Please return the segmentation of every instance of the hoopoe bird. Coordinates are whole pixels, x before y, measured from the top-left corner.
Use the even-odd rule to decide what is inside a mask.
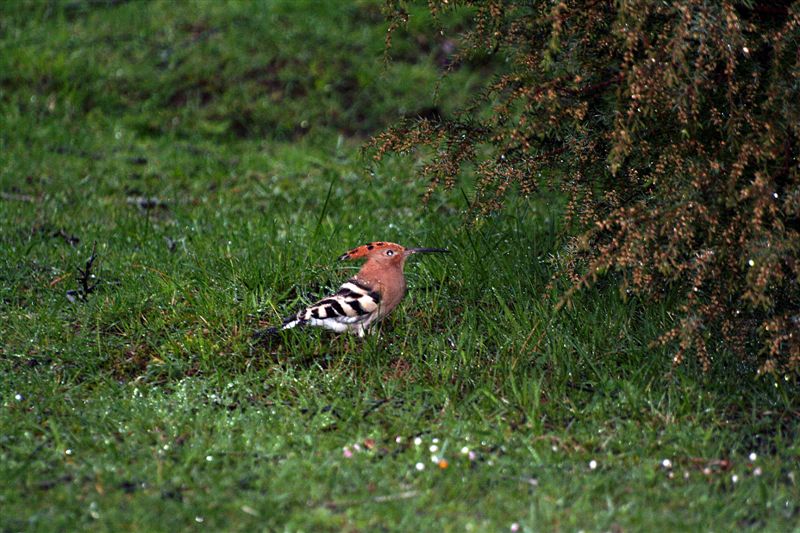
[[[449,250],[438,248],[406,248],[398,244],[387,242],[372,242],[353,249],[340,256],[339,260],[367,259],[358,273],[343,284],[336,293],[320,300],[295,314],[285,319],[281,328],[271,328],[264,333],[272,333],[306,324],[323,327],[338,332],[350,331],[355,333],[360,337],[364,337],[369,327],[386,316],[400,303],[406,292],[407,287],[403,269],[407,258],[414,254],[436,252],[445,253]]]

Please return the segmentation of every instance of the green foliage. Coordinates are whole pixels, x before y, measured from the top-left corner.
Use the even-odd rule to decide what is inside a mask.
[[[444,115],[464,104],[485,64],[460,69],[457,85],[441,84],[441,104],[426,88],[441,74],[441,43],[424,37],[434,23],[415,15],[407,36],[398,32],[392,50],[403,55],[403,65],[382,66],[384,24],[374,4],[282,1],[264,3],[71,1],[1,4],[0,62],[18,70],[0,69],[0,492],[0,531],[177,531],[506,530],[515,522],[524,530],[616,530],[735,529],[792,530],[799,517],[797,395],[793,383],[744,380],[753,369],[722,364],[704,376],[689,364],[670,372],[668,353],[648,346],[669,319],[667,305],[622,298],[610,287],[595,286],[575,296],[572,309],[554,312],[548,283],[558,270],[546,257],[559,253],[562,200],[557,194],[535,202],[511,201],[506,210],[465,229],[462,198],[434,192],[427,211],[419,206],[418,181],[406,161],[392,160],[370,177],[357,153],[361,138],[346,133],[380,126],[419,104],[437,106]],[[334,259],[351,246],[377,238],[453,249],[449,255],[408,264],[410,294],[375,336],[362,340],[311,330],[293,330],[270,346],[252,344],[251,334],[341,282],[354,268]],[[286,64],[286,81],[303,77],[294,57],[316,58],[324,77],[356,72],[377,84],[365,116],[344,132],[326,118],[329,108],[356,113],[340,95],[321,102],[315,89],[285,97],[242,134],[230,126],[242,108],[269,99],[271,89],[244,82],[253,64]],[[215,88],[210,99],[168,104],[183,76]],[[155,65],[166,41],[182,59],[172,70]],[[336,63],[347,43],[364,43],[378,55],[347,53],[347,63]],[[79,278],[96,244],[96,254],[86,295]],[[196,41],[196,21],[219,31]],[[309,130],[288,133],[310,115]],[[449,461],[445,470],[430,460],[433,454]],[[279,19],[283,43],[269,31]],[[413,83],[396,75],[414,71]],[[224,65],[224,75],[203,65]]]
[[[592,283],[609,269],[621,273],[620,291],[657,299],[680,292],[679,314],[660,340],[675,345],[674,361],[677,365],[691,351],[708,371],[713,353],[731,350],[744,362],[760,361],[759,371],[792,373],[800,367],[800,164],[800,55],[800,5],[796,2],[710,2],[695,0],[680,2],[468,1],[455,3],[459,9],[467,5],[473,18],[460,38],[460,60],[495,58],[494,78],[470,106],[441,120],[406,121],[372,141],[378,159],[388,151],[407,152],[421,145],[434,148],[422,171],[434,187],[452,188],[465,165],[478,175],[474,209],[484,213],[500,209],[512,190],[530,196],[556,186],[569,195],[566,216],[571,228],[579,230],[565,267],[578,288]],[[409,16],[394,2],[389,2],[396,22]],[[430,2],[434,14],[451,9],[450,2]]]

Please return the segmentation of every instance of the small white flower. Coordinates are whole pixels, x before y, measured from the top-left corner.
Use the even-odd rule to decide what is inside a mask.
[[[198,523],[202,523],[204,522],[204,518],[201,516],[197,516],[196,515],[195,520]]]
[[[462,455],[467,455],[470,451],[468,447],[467,446],[463,446],[460,451]]]
[[[212,455],[207,455],[205,459],[206,459],[207,463],[208,462],[214,461],[212,460],[214,459]]]
[[[439,439],[438,438],[434,438],[433,437],[432,442],[435,444],[439,443]]]
[[[731,476],[731,480],[733,483],[737,483],[738,481],[738,476],[735,474]]]
[[[416,463],[415,467],[417,471],[422,471],[425,469],[425,465],[421,462],[417,462],[419,463]]]
[[[431,462],[435,463],[439,463],[440,459],[437,455],[431,455]]]
[[[414,440],[414,444],[417,446],[421,445],[422,441],[423,440],[419,437],[416,437]]]
[[[397,436],[395,439],[395,442],[398,444],[400,444],[403,440],[401,436]]]
[[[513,532],[518,532],[520,528],[520,525],[517,523],[515,522],[510,525],[510,531]]]
[[[20,394],[18,393],[14,396],[17,401],[21,401],[23,398],[24,397]]]
[[[71,449],[66,449],[65,452],[66,455],[71,455],[73,454],[73,450]]]
[[[751,258],[748,262],[748,264],[751,268],[752,267],[755,265],[755,261],[752,259]]]
[[[742,48],[742,50],[745,54],[749,54],[749,48],[745,46],[745,47]]]
[[[672,464],[670,459],[664,459],[662,462],[662,467],[666,469],[668,469],[672,468]]]
[[[591,460],[589,463],[589,467],[591,470],[595,470],[597,468],[598,464],[596,460]]]
[[[757,477],[762,475],[762,468],[760,467],[756,467],[753,471],[753,475]]]
[[[752,461],[756,461],[757,459],[757,455],[755,452],[751,452],[749,455],[749,460]]]
[[[429,447],[429,451],[432,453],[434,453],[438,451],[438,446],[434,444],[433,444]]]

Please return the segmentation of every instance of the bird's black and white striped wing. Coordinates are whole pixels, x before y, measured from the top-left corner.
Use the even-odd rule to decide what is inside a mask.
[[[380,304],[380,294],[366,285],[355,279],[351,279],[342,285],[335,294],[323,299],[285,320],[282,329],[287,329],[307,323],[314,326],[321,326],[339,332],[352,328],[369,321],[378,312]]]

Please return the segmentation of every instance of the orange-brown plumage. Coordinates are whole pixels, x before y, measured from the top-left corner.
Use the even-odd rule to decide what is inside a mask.
[[[376,241],[355,248],[340,256],[340,260],[367,259],[356,275],[342,285],[337,293],[321,300],[285,320],[282,329],[288,329],[295,326],[308,323],[337,331],[354,331],[360,336],[364,335],[370,325],[386,316],[399,304],[406,292],[406,283],[403,271],[406,259],[415,253],[448,252],[444,249],[432,248],[405,248],[399,244],[381,241]]]

